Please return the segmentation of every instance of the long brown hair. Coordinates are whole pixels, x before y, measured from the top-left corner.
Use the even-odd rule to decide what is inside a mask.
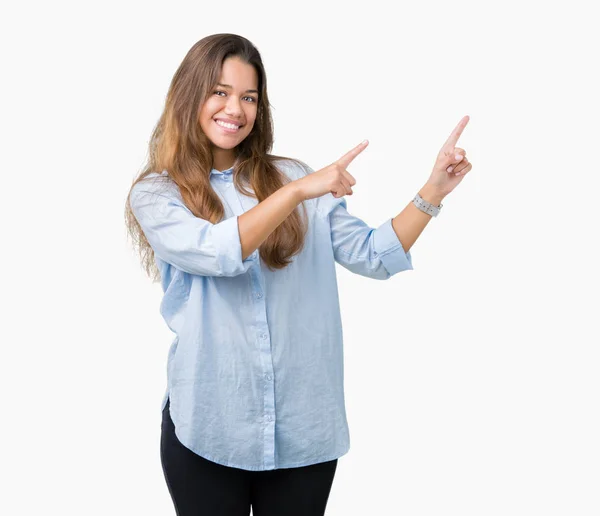
[[[130,200],[131,188],[149,174],[166,170],[170,179],[177,185],[185,204],[194,215],[214,223],[221,221],[224,215],[224,206],[209,182],[213,163],[210,141],[201,128],[198,117],[201,107],[219,80],[223,62],[227,57],[236,56],[255,68],[258,76],[259,97],[255,124],[251,132],[236,148],[237,155],[233,172],[233,180],[236,187],[245,194],[262,201],[290,180],[275,167],[277,160],[291,160],[305,168],[305,164],[299,160],[269,154],[273,144],[273,124],[268,96],[266,75],[260,54],[253,44],[244,37],[233,34],[214,34],[200,40],[190,49],[174,75],[168,91],[163,112],[153,131],[149,145],[148,159],[142,171],[134,180],[126,199],[125,216],[126,226],[140,257],[144,270],[155,282],[161,278],[154,259],[154,253],[131,209]],[[302,250],[307,227],[306,211],[303,218],[298,207],[268,236],[259,249],[261,259],[271,269],[281,269],[291,263],[291,258]],[[248,191],[246,184],[254,191]]]

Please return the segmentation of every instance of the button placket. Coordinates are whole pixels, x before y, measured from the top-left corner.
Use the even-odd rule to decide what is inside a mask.
[[[264,409],[262,416],[263,432],[263,462],[266,469],[273,469],[275,465],[275,429],[276,423],[275,392],[272,349],[269,341],[271,337],[267,319],[264,285],[262,279],[262,272],[258,258],[259,254],[258,248],[252,253],[256,258],[256,262],[249,270],[253,296],[256,301],[254,304],[256,328],[256,340],[257,348],[261,358],[261,366],[260,376],[256,376],[262,384],[263,405]],[[245,211],[243,199],[247,199],[235,189],[240,213]]]

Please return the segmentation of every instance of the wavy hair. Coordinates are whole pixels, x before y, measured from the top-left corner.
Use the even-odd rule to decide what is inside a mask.
[[[234,34],[215,34],[204,38],[193,45],[174,74],[166,97],[164,109],[153,131],[149,144],[147,162],[132,184],[126,199],[125,220],[128,232],[139,255],[143,269],[155,281],[160,281],[160,274],[154,259],[154,253],[131,209],[130,198],[132,187],[153,172],[168,171],[168,180],[176,183],[185,204],[194,215],[214,223],[220,222],[224,215],[224,206],[209,182],[213,163],[210,141],[199,124],[199,114],[203,103],[207,100],[220,78],[223,63],[226,58],[235,56],[254,67],[257,73],[259,95],[256,120],[252,131],[236,148],[236,158],[233,171],[234,186],[245,194],[262,201],[291,180],[275,166],[278,160],[291,160],[306,169],[306,163],[292,158],[269,154],[273,144],[273,123],[267,92],[266,74],[259,51],[248,39]],[[267,238],[259,247],[260,257],[271,270],[284,268],[291,262],[291,258],[302,250],[307,228],[305,205],[301,203]],[[303,217],[300,212],[300,205],[304,208]]]

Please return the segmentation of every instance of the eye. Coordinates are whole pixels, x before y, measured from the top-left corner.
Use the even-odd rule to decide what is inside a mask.
[[[250,99],[251,103],[256,103],[257,101],[258,100],[254,98],[255,97],[247,96],[243,98]],[[221,90],[216,90],[212,93],[217,94],[222,93],[226,95],[226,92],[225,92]]]

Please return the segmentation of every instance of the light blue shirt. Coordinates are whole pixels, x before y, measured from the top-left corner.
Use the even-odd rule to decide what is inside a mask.
[[[343,342],[335,262],[362,276],[383,280],[401,271],[413,269],[410,253],[405,253],[389,219],[375,229],[348,212],[345,199],[328,194],[305,202],[310,223],[303,249],[286,268],[272,271],[261,262],[257,249],[243,261],[237,217],[257,205],[257,200],[242,194],[232,183],[232,168],[223,172],[213,169],[209,180],[226,208],[223,220],[216,225],[194,216],[184,204],[178,189],[165,172],[152,174],[132,188],[131,207],[154,251],[164,294],[159,310],[175,337],[168,352],[166,389],[160,410],[170,401],[170,413],[179,441],[201,457],[226,466],[258,471],[306,466],[339,458],[348,452],[350,444],[344,397]],[[293,180],[313,172],[287,160],[278,162],[278,168]]]

